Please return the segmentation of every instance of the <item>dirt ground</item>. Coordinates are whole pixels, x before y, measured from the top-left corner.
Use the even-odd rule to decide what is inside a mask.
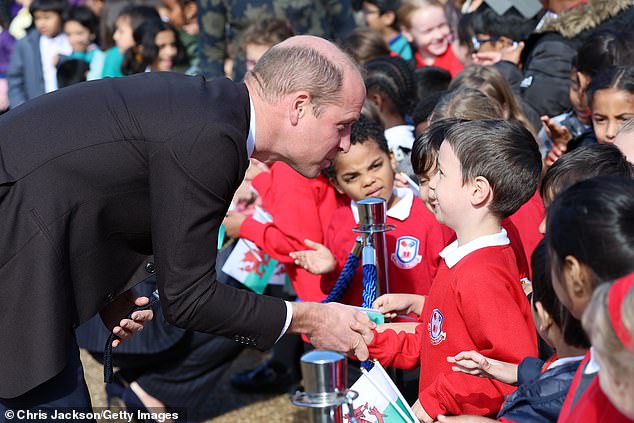
[[[229,382],[229,376],[236,371],[253,366],[253,363],[264,359],[264,354],[256,351],[246,349],[238,356],[231,367],[220,381],[214,392],[210,393],[210,400],[218,403],[218,415],[204,423],[227,423],[251,421],[263,421],[281,423],[294,423],[305,422],[309,419],[306,410],[295,406],[291,403],[288,395],[268,395],[242,394],[232,389]],[[106,407],[106,400],[103,381],[103,367],[83,350],[81,355],[85,374],[91,396],[93,407]],[[107,423],[114,423],[110,419]]]

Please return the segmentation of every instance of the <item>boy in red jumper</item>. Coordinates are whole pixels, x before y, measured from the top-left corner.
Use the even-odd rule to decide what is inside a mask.
[[[440,253],[443,259],[429,294],[422,303],[414,296],[415,301],[398,305],[380,298],[375,301],[375,306],[386,311],[405,308],[420,314],[420,322],[414,333],[387,331],[369,331],[364,338],[373,356],[386,366],[413,368],[419,363],[421,369],[418,401],[412,407],[422,422],[431,422],[440,414],[462,414],[495,415],[512,388],[497,381],[452,372],[451,365],[445,358],[464,350],[474,350],[488,357],[518,364],[525,356],[537,354],[536,334],[529,303],[521,287],[516,259],[505,230],[501,226],[502,220],[516,211],[535,191],[541,171],[541,159],[535,140],[527,130],[517,123],[498,120],[481,120],[466,122],[454,122],[439,150],[437,170],[429,182],[431,202],[438,220],[455,230],[457,239]]]
[[[338,192],[349,196],[351,200],[349,207],[341,207],[335,212],[325,236],[325,245],[307,241],[312,250],[299,251],[292,254],[298,264],[315,273],[323,274],[322,287],[326,293],[332,289],[348,257],[358,235],[351,230],[358,224],[358,211],[356,202],[369,197],[381,197],[387,201],[387,223],[396,226],[395,230],[386,232],[386,244],[388,256],[388,279],[390,292],[407,293],[427,295],[437,270],[440,258],[438,254],[448,242],[432,214],[409,188],[394,188],[394,172],[387,143],[381,127],[363,115],[351,128],[351,148],[347,153],[339,152],[330,167],[324,171]],[[362,305],[362,274],[360,266],[351,283],[340,302],[357,306]]]

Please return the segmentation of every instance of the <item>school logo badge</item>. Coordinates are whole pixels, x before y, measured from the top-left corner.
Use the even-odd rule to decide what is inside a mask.
[[[414,267],[422,261],[422,257],[419,253],[419,247],[420,243],[419,240],[411,236],[405,236],[397,238],[395,252],[391,255],[391,259],[396,266],[402,269],[409,269]]]
[[[441,313],[439,309],[433,309],[428,327],[430,335],[430,340],[433,345],[437,345],[446,339],[446,332],[442,332],[442,328],[444,317],[442,313]]]

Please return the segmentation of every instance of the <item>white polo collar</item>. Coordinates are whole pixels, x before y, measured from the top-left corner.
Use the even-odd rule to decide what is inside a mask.
[[[254,107],[253,102],[249,94],[250,112],[250,117],[249,130],[247,140],[247,149],[248,157],[251,157],[254,151],[255,145],[256,126],[255,111]]]
[[[386,215],[393,218],[404,222],[409,216],[413,205],[414,197],[413,192],[408,188],[393,188],[393,195],[400,199],[394,206],[387,210]],[[357,203],[351,200],[350,206],[353,214],[354,219],[357,224],[359,223],[359,215]]]
[[[458,246],[458,241],[456,240],[443,249],[439,254],[444,260],[448,268],[455,266],[458,262],[469,254],[475,251],[486,247],[507,245],[510,244],[506,231],[503,227],[499,233],[482,236],[471,241],[461,246]]]

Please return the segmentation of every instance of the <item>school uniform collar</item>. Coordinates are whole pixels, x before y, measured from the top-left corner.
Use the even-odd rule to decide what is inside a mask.
[[[395,188],[393,190],[393,195],[400,199],[394,206],[387,210],[386,215],[400,221],[404,221],[409,217],[413,205],[414,197],[413,192],[408,188]],[[352,200],[350,205],[354,219],[357,224],[359,223],[359,215],[357,203]]]
[[[548,370],[552,369],[565,364],[573,362],[581,361],[584,357],[583,355],[579,356],[575,356],[571,357],[559,358],[553,362],[548,366]]]
[[[596,359],[596,352],[595,352],[593,347],[591,347],[590,350],[590,357],[583,370],[583,374],[588,375],[597,373],[600,369],[599,363]]]
[[[246,142],[248,143],[246,144],[248,156],[250,158],[254,151],[255,145],[256,126],[255,111],[254,107],[253,102],[249,94],[250,115],[250,119],[248,136]]]
[[[488,247],[497,246],[501,246],[510,244],[506,231],[503,227],[499,233],[482,236],[471,241],[461,246],[458,246],[458,241],[456,240],[443,249],[439,254],[444,260],[448,268],[455,266],[458,262],[469,254],[477,250]]]

